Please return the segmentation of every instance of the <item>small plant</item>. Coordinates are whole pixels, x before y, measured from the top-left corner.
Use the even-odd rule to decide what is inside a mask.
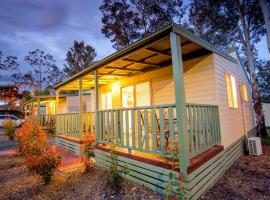
[[[16,135],[18,139],[18,145],[20,153],[25,157],[25,163],[29,170],[41,176],[45,184],[48,184],[51,180],[53,173],[60,164],[61,162],[61,157],[57,156],[55,150],[48,146],[47,138],[45,133],[39,124],[33,121],[28,121],[23,124],[22,128],[21,128],[16,131]]]
[[[118,156],[113,147],[111,151],[110,157],[111,159],[111,163],[109,169],[109,176],[108,183],[111,188],[114,189],[118,190],[121,187],[123,179],[123,174],[125,175],[129,173],[129,169],[127,165],[124,165],[124,167],[120,167],[118,164]]]
[[[57,156],[55,151],[52,149],[48,149],[39,156],[26,156],[26,165],[29,169],[29,170],[34,172],[41,176],[43,180],[46,185],[50,183],[51,179],[52,176],[57,167],[61,164],[61,157]]]
[[[14,140],[15,138],[15,132],[16,124],[10,119],[5,119],[3,123],[3,128],[5,132],[8,136],[10,140]]]
[[[168,180],[167,184],[164,189],[164,192],[166,196],[166,199],[169,200],[187,199],[187,191],[186,191],[183,179],[183,173],[179,171],[177,174],[176,169],[180,170],[179,169],[179,165],[177,164],[175,164],[175,162],[178,158],[178,156],[177,152],[174,152],[171,161],[172,168],[170,172],[168,174]]]
[[[94,151],[95,147],[94,143],[91,142],[89,143],[85,146],[84,154],[85,156],[84,162],[85,166],[85,171],[86,173],[91,172],[93,172],[95,164],[95,161],[91,158],[94,157]]]

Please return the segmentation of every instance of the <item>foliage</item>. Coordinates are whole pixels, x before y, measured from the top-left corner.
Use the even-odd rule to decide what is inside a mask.
[[[53,56],[38,49],[37,49],[33,51],[28,52],[30,53],[23,59],[30,65],[30,70],[24,73],[20,72],[17,73],[12,76],[16,79],[17,84],[30,87],[39,92],[45,88],[46,87],[52,87],[57,83],[63,80],[64,76],[62,72],[60,70],[56,65],[56,61],[54,60]]]
[[[125,175],[129,173],[129,169],[127,165],[123,166],[125,167],[120,167],[118,164],[118,156],[116,152],[113,147],[110,154],[111,162],[110,166],[109,167],[109,174],[108,183],[111,188],[114,189],[118,190],[121,187],[123,179],[123,175]]]
[[[263,18],[260,6],[257,0],[253,0],[249,1],[245,0],[241,1],[229,0],[225,1],[221,0],[192,0],[190,4],[190,8],[189,21],[190,25],[195,33],[204,39],[205,39],[214,45],[218,47],[223,47],[228,48],[228,45],[234,46],[241,45],[246,48],[248,42],[244,31],[246,25],[248,29],[247,32],[247,36],[249,37],[252,48],[254,48],[254,44],[258,43],[261,39],[261,36],[265,34],[265,27]],[[243,23],[241,20],[241,15],[244,15],[245,20]]]
[[[86,45],[84,42],[84,41],[79,42],[75,40],[73,43],[73,45],[68,51],[66,55],[66,60],[68,64],[67,66],[66,64],[63,70],[67,75],[67,76],[71,76],[79,72],[95,63],[96,52],[94,48],[90,45]]]
[[[94,154],[95,144],[92,142],[88,142],[90,143],[86,144],[84,152],[85,158],[84,162],[85,166],[85,172],[92,172],[94,170],[95,162],[92,158],[93,156],[94,158]]]
[[[16,135],[18,138],[18,148],[21,153],[25,158],[25,162],[27,167],[32,171],[40,175],[43,179],[45,184],[48,184],[51,180],[53,173],[60,164],[61,162],[61,157],[57,156],[55,151],[50,147],[48,146],[47,139],[46,135],[42,128],[38,123],[34,121],[26,121],[20,129],[16,131]]]
[[[31,155],[38,156],[40,155],[46,150],[47,146],[47,138],[45,132],[43,131],[41,126],[37,123],[33,121],[25,121],[25,122],[21,128],[16,131],[16,135],[18,139],[18,143],[19,151],[25,156]]]
[[[270,61],[266,61],[268,62],[259,62],[261,63],[257,66],[258,74],[257,72],[259,84],[262,98],[263,103],[264,102],[269,102],[270,104]]]
[[[14,140],[15,138],[15,132],[16,124],[10,119],[5,119],[3,123],[3,128],[6,134],[8,135],[9,139]]]
[[[11,73],[16,73],[14,72],[18,71],[19,64],[17,60],[18,60],[17,57],[13,56],[7,56],[4,60],[3,58],[3,54],[1,50],[0,53],[0,70],[7,71]]]
[[[43,177],[44,182],[46,185],[50,183],[52,175],[55,170],[61,163],[61,157],[57,156],[55,151],[51,148],[48,149],[40,154],[40,156],[27,155],[26,158],[26,164],[29,169],[30,170],[38,174]]]
[[[13,85],[0,85],[0,101],[3,101],[6,107],[9,105],[9,106],[17,100],[22,98],[22,96],[19,92],[19,90],[17,86]]]
[[[168,174],[168,181],[164,188],[164,192],[166,196],[166,199],[170,200],[183,199],[188,199],[187,196],[188,192],[187,194],[183,180],[184,177],[182,172],[177,172],[175,171],[179,170],[178,158],[178,153],[176,152],[174,152],[173,156],[170,163],[172,167],[171,171]]]
[[[262,144],[265,145],[270,145],[270,136],[269,136],[265,138],[262,138]]]
[[[266,30],[265,22],[263,16],[260,5],[257,0],[229,0],[225,1],[221,0],[192,0],[190,4],[190,10],[189,21],[194,32],[201,37],[207,40],[213,44],[225,46],[229,45],[238,47],[238,49],[243,50],[247,60],[247,64],[251,79],[253,105],[256,116],[257,128],[257,135],[265,138],[267,134],[266,132],[264,116],[262,109],[261,101],[258,83],[258,80],[255,73],[255,63],[254,58],[255,44],[257,44],[265,34]]]
[[[104,0],[100,8],[102,15],[102,20],[103,26],[101,32],[108,38],[110,38],[113,43],[113,47],[116,49],[120,49],[132,43],[142,37],[150,33],[151,33],[165,25],[172,22],[175,18],[179,22],[183,16],[184,12],[182,0],[150,0],[146,1],[138,0]]]

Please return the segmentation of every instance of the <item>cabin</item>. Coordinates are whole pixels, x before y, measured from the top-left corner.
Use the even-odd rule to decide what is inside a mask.
[[[83,147],[88,138],[92,136],[97,144],[95,151],[95,159],[98,165],[105,167],[110,166],[110,152],[112,148],[118,153],[119,166],[128,165],[130,172],[126,178],[146,186],[162,194],[168,181],[169,172],[181,171],[184,176],[184,183],[190,199],[197,199],[211,187],[225,171],[244,151],[244,139],[253,132],[255,127],[252,106],[250,81],[234,52],[228,54],[221,51],[176,24],[171,24],[111,55],[55,86],[56,94],[55,106],[56,118],[56,144],[78,155],[83,155]],[[68,91],[78,91],[77,101],[79,109],[78,113],[61,113],[61,100],[60,96]],[[86,92],[90,94],[90,112],[86,112],[83,100]],[[179,164],[179,168],[175,169],[175,163]]]
[[[45,130],[51,130],[49,129],[55,130],[55,110],[56,95],[42,95],[40,96],[35,96],[29,100],[24,103],[23,106],[26,118],[31,115],[37,117],[40,124]],[[63,94],[59,96],[58,109],[58,113],[64,114],[77,113],[79,112],[78,99],[78,94],[74,93],[68,94]],[[91,110],[91,94],[86,92],[84,93],[83,104],[86,112],[90,112]]]

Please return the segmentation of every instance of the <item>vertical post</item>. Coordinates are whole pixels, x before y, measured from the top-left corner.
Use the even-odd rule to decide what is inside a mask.
[[[79,78],[79,136],[81,140],[83,136],[83,91],[82,82],[82,78]]]
[[[182,173],[183,173],[185,178],[187,178],[187,168],[189,165],[189,156],[188,145],[189,141],[187,137],[186,126],[186,108],[185,95],[184,80],[183,63],[182,58],[181,45],[180,36],[176,35],[173,31],[170,34],[170,41],[172,56],[172,65],[173,69],[174,87],[175,93],[176,111],[177,120],[178,136],[178,142],[180,169]]]
[[[56,127],[56,135],[60,134],[59,133],[59,125],[60,127],[59,122],[57,115],[58,113],[59,99],[59,91],[60,90],[56,89],[56,94],[55,109],[55,113]]]
[[[40,98],[38,94],[37,101],[37,118],[39,124],[40,122]]]
[[[99,139],[99,133],[98,118],[99,101],[98,88],[98,72],[96,69],[94,72],[94,80],[95,96],[95,135],[96,143],[98,143]]]

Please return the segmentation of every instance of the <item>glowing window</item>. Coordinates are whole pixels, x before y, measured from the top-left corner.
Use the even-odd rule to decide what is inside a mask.
[[[248,95],[247,88],[246,84],[242,84],[241,88],[242,90],[242,98],[244,101],[248,101]]]
[[[101,96],[101,103],[102,105],[101,104],[102,109],[111,109],[112,107],[112,93],[110,92],[106,92],[108,93],[102,93]]]
[[[136,85],[136,106],[150,106],[150,83],[148,82],[144,82],[146,83],[141,83]]]
[[[235,76],[234,78],[230,73],[226,73],[225,75],[226,77],[226,81],[227,91],[229,107],[232,108],[238,108],[237,93],[237,88]]]

